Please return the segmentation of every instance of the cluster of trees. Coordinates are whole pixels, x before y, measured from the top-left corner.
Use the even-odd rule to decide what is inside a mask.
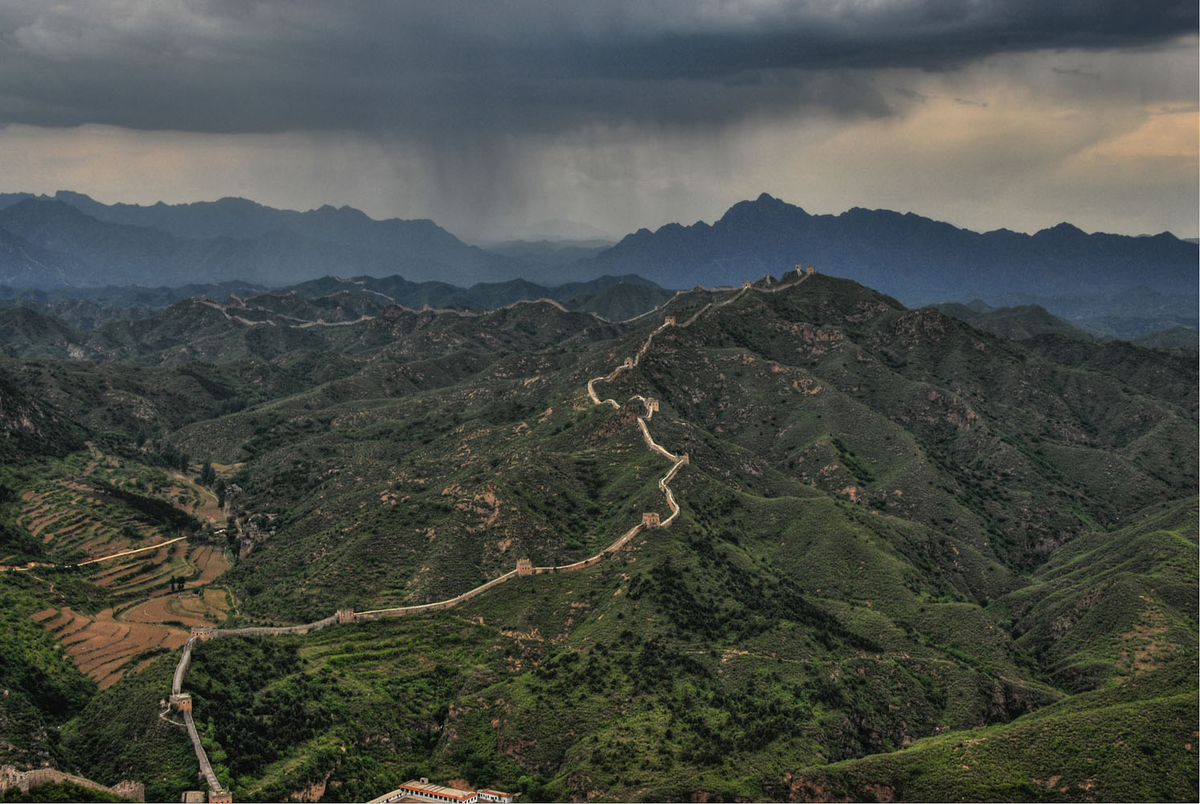
[[[92,484],[95,489],[118,501],[134,511],[138,518],[147,523],[166,528],[175,532],[196,532],[200,527],[200,522],[190,514],[164,501],[138,494],[102,480],[93,480]]]
[[[183,472],[187,472],[190,464],[190,457],[188,453],[180,450],[172,444],[165,442],[158,444],[152,444],[149,451],[150,463]]]

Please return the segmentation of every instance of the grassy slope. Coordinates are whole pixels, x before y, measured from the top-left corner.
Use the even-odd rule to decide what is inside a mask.
[[[1078,695],[1007,724],[929,738],[899,752],[798,770],[788,778],[787,796],[792,800],[952,800],[975,799],[1003,801],[1186,801],[1194,799],[1198,774],[1195,714],[1199,703],[1194,661],[1177,661],[1128,683]]]

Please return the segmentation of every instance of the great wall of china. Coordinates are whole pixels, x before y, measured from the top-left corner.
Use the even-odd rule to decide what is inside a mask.
[[[625,547],[634,537],[645,529],[667,527],[679,516],[681,510],[669,485],[681,467],[689,463],[688,454],[675,455],[653,440],[647,424],[660,407],[656,399],[634,396],[643,406],[644,414],[637,416],[637,423],[648,448],[673,462],[671,468],[657,483],[671,514],[663,520],[657,512],[645,512],[640,522],[594,556],[568,565],[534,567],[528,559],[519,560],[515,569],[452,598],[425,604],[363,611],[339,610],[333,615],[311,623],[280,627],[256,626],[230,629],[212,628],[195,628],[184,646],[173,676],[169,706],[182,714],[201,772],[208,786],[208,802],[232,802],[232,792],[224,788],[214,772],[193,720],[191,696],[182,689],[193,649],[197,643],[224,636],[269,636],[309,634],[331,626],[351,624],[452,608],[516,577],[581,570],[594,565]],[[772,286],[769,275],[762,280],[764,287],[745,281],[740,288],[696,288],[691,291],[680,291],[661,307],[629,320],[633,321],[651,313],[661,312],[674,301],[696,291],[708,292],[737,291],[720,302],[709,302],[682,324],[676,324],[675,316],[666,316],[663,323],[649,334],[633,357],[628,357],[609,374],[591,379],[586,384],[587,396],[594,405],[609,405],[619,410],[623,407],[612,398],[600,399],[594,385],[599,382],[611,383],[623,372],[635,369],[650,347],[655,336],[672,326],[689,327],[706,311],[733,303],[750,291],[772,293],[798,285],[814,273],[812,265],[805,270],[797,263],[794,273],[799,279],[789,283],[781,282]]]
[[[114,795],[133,801],[144,802],[144,784],[126,780],[121,781],[111,787],[106,786],[85,778],[66,773],[53,768],[39,768],[26,771],[22,771],[10,766],[2,766],[0,770],[0,798],[9,800],[5,793],[11,789],[16,789],[28,794],[32,788],[54,783],[68,783],[104,794]],[[24,799],[28,800],[48,800],[46,799]]]

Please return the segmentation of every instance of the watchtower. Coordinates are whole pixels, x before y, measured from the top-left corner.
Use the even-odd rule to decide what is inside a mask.
[[[747,289],[751,288],[752,284],[751,281],[747,280],[742,282],[742,288]]]
[[[676,324],[676,320],[674,316],[666,316],[664,319],[664,324],[669,326],[673,326]]]
[[[19,787],[24,778],[24,774],[12,766],[4,766],[0,768],[0,792],[5,791],[11,787]]]
[[[214,629],[210,627],[194,626],[191,630],[191,636],[202,642],[213,638],[214,634]]]
[[[622,366],[627,369],[632,369],[635,367],[634,362],[632,357],[626,357]]]
[[[656,528],[660,526],[660,515],[656,512],[644,512],[642,523],[645,528]]]
[[[527,558],[518,559],[516,567],[518,576],[528,576],[533,574],[533,568],[531,560]]]
[[[806,270],[807,275],[811,276],[815,274],[816,270],[815,265],[809,265]]]
[[[144,784],[142,783],[130,780],[121,780],[111,788],[113,792],[122,797],[131,801],[140,802],[145,802]]]
[[[652,413],[659,411],[659,403],[657,399],[653,397],[645,398],[645,406],[647,410]]]
[[[685,453],[681,458],[681,463],[684,465],[690,465],[690,459],[689,455]]]
[[[186,693],[175,693],[170,695],[169,702],[172,707],[181,712],[188,712],[192,711],[192,700],[190,694]]]
[[[208,801],[213,804],[232,804],[233,799],[231,791],[223,790],[210,790],[208,794]]]
[[[804,268],[801,263],[796,263],[794,267],[795,273],[799,276],[803,276],[805,272]]]
[[[356,621],[355,612],[351,609],[340,609],[335,612],[336,621],[339,625],[352,624]]]

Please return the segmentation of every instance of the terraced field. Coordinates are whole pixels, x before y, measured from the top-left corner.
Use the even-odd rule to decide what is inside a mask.
[[[17,522],[48,546],[52,555],[61,560],[76,558],[94,558],[153,543],[154,528],[135,518],[128,510],[103,499],[84,483],[69,479],[59,479],[22,493],[23,506]]]
[[[95,566],[90,580],[135,601],[115,608],[107,608],[92,616],[75,611],[69,607],[45,609],[32,615],[59,640],[80,670],[104,688],[116,682],[122,674],[151,660],[157,649],[176,649],[184,643],[192,626],[213,626],[225,620],[231,601],[226,590],[208,586],[231,565],[217,546],[177,542],[153,551]],[[164,589],[172,576],[188,577],[186,593],[169,594]]]
[[[126,560],[120,559],[95,565],[89,580],[118,593],[135,593],[149,590],[168,584],[171,577],[190,574],[186,555],[193,549],[185,542],[175,542],[163,546],[159,549],[139,554]]]
[[[79,669],[95,681],[102,690],[116,682],[132,663],[137,664],[149,658],[146,654],[154,649],[175,650],[187,640],[187,632],[181,629],[146,623],[128,623],[115,620],[111,609],[105,609],[93,618],[66,607],[59,609],[45,609],[34,614],[33,619],[39,622],[57,637]]]
[[[214,626],[223,620],[229,609],[228,593],[223,589],[208,588],[192,593],[166,595],[152,598],[125,610],[118,615],[123,622],[153,624],[176,623],[189,628],[196,626]]]
[[[186,577],[188,587],[208,585],[230,567],[230,562],[218,546],[207,544],[190,544],[184,540],[163,545],[159,550],[148,551],[130,557],[89,565],[90,580],[125,596],[138,593],[152,593],[169,584],[170,577]]]
[[[178,472],[170,472],[169,476],[172,484],[167,490],[171,497],[178,505],[204,521],[217,525],[223,525],[225,521],[225,513],[217,504],[217,498],[214,492],[196,483],[191,479]]]
[[[104,688],[114,684],[125,672],[151,661],[155,654],[182,646],[192,625],[217,625],[225,619],[230,602],[226,590],[208,588],[231,564],[218,544],[194,543],[159,524],[105,489],[118,489],[161,501],[215,523],[225,521],[214,495],[181,474],[106,456],[93,449],[90,453],[69,456],[40,477],[35,476],[20,495],[16,521],[46,546],[49,560],[61,564],[83,563],[79,571],[91,582],[111,593],[113,605],[91,616],[67,606],[43,609],[32,617],[55,636],[80,670]],[[172,578],[186,579],[187,594],[168,593]]]
[[[76,454],[51,465],[43,476],[35,479],[22,493],[16,523],[46,545],[52,557],[60,562],[99,557],[166,540],[176,534],[167,532],[126,504],[104,493],[96,484],[110,486],[166,502],[210,524],[223,526],[226,514],[217,504],[216,495],[181,472],[172,472],[130,461],[122,461],[94,450],[89,454]]]

